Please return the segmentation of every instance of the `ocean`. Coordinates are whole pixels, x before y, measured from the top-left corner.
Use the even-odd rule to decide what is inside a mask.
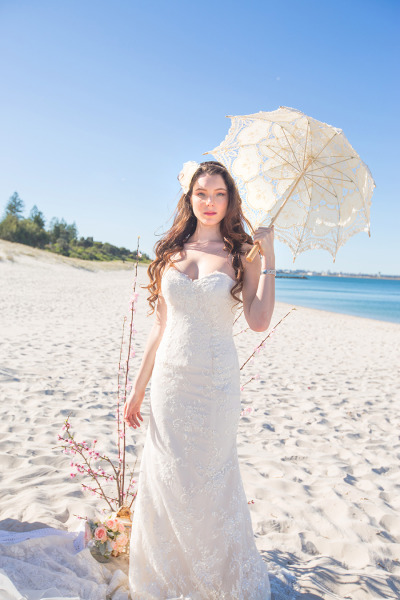
[[[276,300],[295,305],[319,309],[396,323],[400,323],[400,280],[377,279],[345,277],[315,276],[307,276],[307,279],[284,278],[276,277]]]

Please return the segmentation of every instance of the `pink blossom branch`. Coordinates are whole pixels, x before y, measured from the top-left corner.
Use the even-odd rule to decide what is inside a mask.
[[[131,317],[129,330],[128,351],[126,361],[125,379],[124,400],[124,404],[126,403],[127,391],[128,386],[129,364],[131,352],[132,340],[132,334],[137,331],[133,327],[133,316],[136,311],[135,305],[137,300],[136,285],[138,270],[139,246],[139,242],[140,236],[138,236],[137,253],[137,259],[135,263],[135,271],[133,287],[133,294],[130,306],[130,311]],[[122,467],[121,485],[122,495],[120,498],[120,505],[122,506],[124,499],[125,474],[126,458],[126,424],[124,420],[123,427],[123,444]]]
[[[233,323],[234,326],[238,320],[243,313],[244,311],[244,309],[241,310],[241,311],[235,319]]]
[[[65,429],[68,436],[68,444],[72,443],[74,452],[79,454],[86,465],[86,472],[94,479],[100,490],[102,495],[106,501],[112,511],[112,506],[108,501],[107,497],[99,481],[96,473],[91,469],[90,460],[88,461],[86,457],[80,447],[80,443],[76,442],[74,438],[69,431],[70,427],[68,420],[71,413],[70,413],[67,418],[65,422]],[[86,449],[82,442],[82,448]],[[68,446],[60,446],[66,449]],[[63,437],[59,436],[59,438],[64,439]]]
[[[255,349],[253,352],[243,364],[240,368],[241,371],[245,365],[250,361],[257,352],[258,348],[260,348],[270,336],[274,333],[277,326],[294,310],[296,310],[296,307],[292,307],[288,313],[273,327],[267,335],[260,343]]]
[[[123,324],[121,340],[120,348],[120,352],[118,368],[118,374],[117,383],[118,387],[117,398],[117,421],[118,443],[118,458],[122,457],[121,456],[120,439],[121,439],[120,432],[120,386],[121,388],[120,382],[121,362],[123,346],[124,332],[126,317],[124,317]]]

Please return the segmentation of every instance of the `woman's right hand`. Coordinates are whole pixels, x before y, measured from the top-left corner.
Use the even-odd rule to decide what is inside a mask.
[[[129,427],[133,426],[135,428],[140,426],[139,419],[143,422],[143,418],[140,412],[141,405],[143,401],[145,393],[141,393],[133,389],[128,399],[125,403],[123,416],[124,420],[129,426]]]

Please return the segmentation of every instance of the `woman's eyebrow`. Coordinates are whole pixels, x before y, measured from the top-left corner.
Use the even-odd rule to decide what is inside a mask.
[[[205,190],[207,189],[202,187],[198,187],[197,186],[196,191],[201,190]],[[227,191],[227,189],[225,188],[217,188],[216,191],[223,190],[223,191]]]

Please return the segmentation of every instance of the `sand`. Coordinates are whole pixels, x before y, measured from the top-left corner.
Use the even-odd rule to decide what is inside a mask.
[[[242,477],[251,512],[257,546],[264,559],[292,578],[302,600],[339,598],[357,600],[400,597],[400,457],[399,424],[400,377],[399,370],[400,325],[303,307],[277,302],[269,330],[291,310],[267,341],[264,349],[242,370],[242,384],[259,374],[242,392],[243,408],[253,408],[240,419],[238,449]],[[111,454],[115,446],[115,419],[116,388],[122,321],[128,311],[134,272],[134,265],[102,264],[61,257],[47,252],[0,240],[0,315],[1,338],[0,369],[1,392],[0,455],[2,476],[0,490],[0,530],[22,531],[48,526],[75,532],[81,522],[76,515],[94,517],[99,501],[83,492],[79,478],[70,479],[69,457],[54,447],[64,419],[72,410],[71,423],[79,440],[97,438],[103,449]],[[148,317],[147,291],[138,288],[139,298],[135,320],[135,357],[131,361],[132,373],[139,365],[153,316]],[[128,430],[130,456],[141,456],[149,414],[149,383],[142,409],[145,424],[138,430]],[[241,365],[267,333],[248,331],[235,336]],[[148,284],[146,267],[138,266],[139,283]],[[235,327],[235,333],[247,326],[242,315]]]

